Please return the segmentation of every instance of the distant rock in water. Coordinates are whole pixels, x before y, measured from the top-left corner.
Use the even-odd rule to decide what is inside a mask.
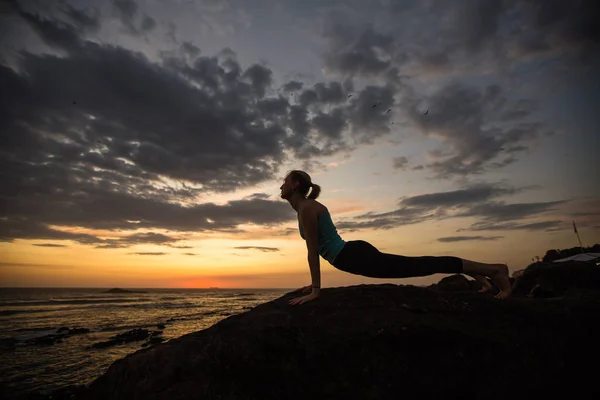
[[[145,291],[135,291],[118,288],[112,288],[114,289],[110,289],[102,293],[148,293]]]
[[[597,373],[587,362],[600,359],[600,348],[597,344],[596,318],[600,313],[600,297],[565,297],[561,299],[537,299],[520,296],[502,300],[474,291],[448,291],[390,284],[322,289],[320,298],[298,306],[289,306],[289,300],[302,295],[296,291],[223,320],[207,329],[148,347],[117,361],[85,391],[85,399],[201,399],[290,400],[311,398],[326,399],[456,398],[477,399],[554,398],[566,388],[571,398],[593,398],[598,396]],[[457,278],[452,278],[457,287],[468,288]]]

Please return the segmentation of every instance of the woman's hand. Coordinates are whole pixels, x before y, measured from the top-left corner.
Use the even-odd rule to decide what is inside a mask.
[[[305,296],[295,298],[289,301],[290,306],[291,305],[298,305],[310,301],[319,297],[319,293],[314,291],[313,292]]]

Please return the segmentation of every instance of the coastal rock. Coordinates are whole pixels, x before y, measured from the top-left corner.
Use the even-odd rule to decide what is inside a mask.
[[[86,393],[85,399],[262,399],[327,399],[450,398],[489,399],[526,398],[553,398],[566,387],[573,398],[593,398],[599,395],[595,370],[586,365],[600,356],[595,332],[596,316],[600,311],[600,301],[594,298],[532,299],[525,296],[502,300],[475,292],[446,292],[411,286],[385,284],[323,289],[320,298],[298,306],[289,306],[288,301],[302,294],[289,293],[277,299],[221,321],[210,328],[140,350],[112,364],[106,373],[92,383]]]
[[[90,347],[95,348],[104,348],[135,341],[140,341],[146,339],[151,333],[146,329],[137,328],[115,336],[107,341],[95,343]]]

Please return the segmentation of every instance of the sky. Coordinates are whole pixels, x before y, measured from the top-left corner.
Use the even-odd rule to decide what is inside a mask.
[[[593,1],[529,0],[380,0],[376,1],[250,0],[53,1],[9,0],[0,4],[0,287],[54,287],[293,288],[310,284],[306,246],[299,234],[296,213],[278,194],[287,170],[303,169],[323,188],[319,200],[328,208],[343,240],[366,240],[383,252],[412,256],[451,255],[482,262],[507,263],[511,271],[521,270],[548,250],[578,247],[573,220],[585,247],[600,242],[599,113],[600,80],[595,76],[600,66],[598,10]],[[322,287],[383,283],[427,285],[438,281],[443,275],[406,279],[372,279],[341,272],[321,258]]]

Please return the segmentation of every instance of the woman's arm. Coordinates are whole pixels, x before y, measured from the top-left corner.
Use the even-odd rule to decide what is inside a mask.
[[[312,293],[319,293],[321,285],[320,266],[320,262],[318,250],[318,210],[314,203],[312,204],[307,204],[302,208],[300,216],[300,221],[302,225],[305,237],[308,253],[308,261],[311,275],[312,285]]]

